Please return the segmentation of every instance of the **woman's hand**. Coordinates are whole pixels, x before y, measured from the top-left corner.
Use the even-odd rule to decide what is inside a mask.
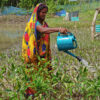
[[[63,28],[61,28],[60,26],[59,31],[61,33],[65,34],[70,31],[67,30],[69,29]]]

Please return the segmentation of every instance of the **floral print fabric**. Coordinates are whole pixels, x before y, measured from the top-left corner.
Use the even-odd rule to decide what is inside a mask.
[[[26,26],[25,31],[23,36],[22,45],[22,55],[25,60],[26,63],[32,63],[36,65],[38,62],[37,56],[41,56],[39,57],[44,58],[48,61],[51,59],[50,48],[50,38],[49,34],[43,33],[41,33],[37,32],[36,28],[36,24],[38,20],[37,13],[38,7],[42,4],[38,4],[35,8]],[[48,27],[47,23],[45,22],[43,22],[43,27]],[[39,38],[36,37],[40,36],[39,37]]]

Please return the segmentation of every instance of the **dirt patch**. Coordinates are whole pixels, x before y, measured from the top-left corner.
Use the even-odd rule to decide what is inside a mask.
[[[25,28],[26,27],[26,23],[27,23],[30,16],[29,15],[25,16],[20,16],[12,15],[9,15],[5,16],[0,16],[0,30],[3,31],[7,30],[8,32],[14,30],[18,31],[16,30],[20,31],[23,31]]]
[[[0,23],[7,23],[11,24],[13,23],[20,24],[18,23],[22,24],[20,23],[26,23],[28,20],[30,16],[31,15],[22,16],[10,15],[5,15],[7,16],[3,15],[5,16],[0,16]]]
[[[29,15],[25,16],[20,16],[12,15],[9,15],[5,16],[0,16],[0,38],[1,36],[0,41],[1,45],[0,52],[12,47],[13,46],[19,44],[20,41],[18,41],[22,39],[22,35],[20,34],[24,33],[24,30],[26,26],[26,22],[27,23],[30,16]],[[13,39],[13,36],[16,36],[16,38],[14,37]]]

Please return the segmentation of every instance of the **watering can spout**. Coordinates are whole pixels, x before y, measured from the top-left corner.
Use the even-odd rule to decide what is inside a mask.
[[[69,51],[67,50],[63,51],[77,59],[79,61],[83,60],[82,59],[81,57],[77,56]]]
[[[77,56],[76,57],[79,62],[83,59],[81,57]]]

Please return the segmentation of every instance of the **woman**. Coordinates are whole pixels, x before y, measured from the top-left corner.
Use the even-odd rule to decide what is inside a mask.
[[[38,55],[41,58],[45,58],[45,62],[44,63],[51,60],[50,47],[50,33],[58,32],[65,33],[65,35],[68,30],[65,28],[49,28],[46,22],[45,23],[45,18],[48,11],[48,7],[44,4],[40,3],[42,4],[38,4],[35,8],[29,20],[25,29],[25,32],[23,36],[22,49],[22,55],[25,59],[25,62],[28,63],[32,63],[36,66],[38,64],[39,60],[38,59]],[[30,88],[29,88],[25,91],[29,94],[34,94],[34,91]],[[50,64],[47,66],[48,70],[51,70],[51,68]],[[38,70],[37,66],[36,69]]]

